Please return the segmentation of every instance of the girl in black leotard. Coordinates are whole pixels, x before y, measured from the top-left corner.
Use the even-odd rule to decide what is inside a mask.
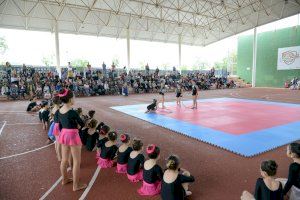
[[[197,109],[197,104],[198,92],[198,88],[195,81],[194,80],[190,81],[192,82],[192,93],[193,105],[192,109]]]
[[[149,105],[147,107],[147,111],[144,113],[155,112],[157,109],[157,105],[158,107],[157,102],[157,100],[155,99],[153,99],[153,102]]]
[[[133,151],[132,147],[128,146],[130,145],[130,136],[127,134],[122,134],[120,137],[122,144],[119,148],[117,154],[117,168],[116,172],[119,173],[127,173],[127,165],[130,153]]]
[[[181,106],[182,91],[180,84],[177,84],[176,93],[176,104],[180,106]]]
[[[62,146],[62,159],[60,168],[62,176],[62,183],[63,185],[73,181],[73,191],[75,191],[86,188],[87,185],[79,182],[80,167],[81,159],[81,150],[82,144],[79,135],[78,130],[78,126],[84,127],[83,122],[76,111],[72,109],[74,103],[73,92],[63,88],[59,94],[60,99],[63,104],[63,106],[59,109],[58,113],[59,125],[61,130],[58,141]],[[67,171],[68,159],[71,153],[73,160],[73,167],[72,171],[73,175],[73,180],[68,178]]]
[[[293,163],[290,164],[289,169],[288,179],[278,179],[281,181],[285,184],[283,191],[284,195],[287,195],[289,192],[289,199],[292,200],[296,200],[300,199],[300,144],[298,143],[291,143],[287,148],[287,156],[293,160]]]
[[[159,94],[161,97],[161,99],[159,103],[157,104],[161,103],[162,104],[162,108],[165,108],[164,101],[165,103],[165,93],[166,91],[164,82],[162,82],[160,87],[160,91]]]
[[[103,125],[100,129],[98,138],[96,144],[97,142],[97,148],[96,159],[99,159],[100,154],[101,150],[101,145],[106,142],[108,141],[108,134],[110,130],[110,127],[106,125]],[[96,128],[98,131],[99,126]]]
[[[194,177],[190,175],[191,174],[187,171],[179,168],[179,159],[176,155],[171,155],[167,160],[167,165],[166,163],[167,168],[163,176],[161,194],[162,200],[183,200],[186,196],[191,195],[191,193],[188,189],[188,183],[194,182]]]
[[[280,181],[275,180],[274,176],[276,175],[277,167],[278,167],[275,161],[271,160],[267,160],[269,161],[263,161],[261,164],[261,176],[264,178],[258,178],[256,184],[254,196],[250,193],[246,191],[244,191],[241,197],[241,200],[254,200],[252,199],[259,200],[283,200],[283,189],[282,185]]]
[[[88,121],[86,127],[85,127],[80,131],[80,135],[82,142],[85,146],[88,151],[93,151],[94,148],[96,144],[96,141],[98,137],[98,132],[96,132],[96,127],[98,123],[98,121],[94,119],[92,119]]]
[[[148,146],[146,151],[148,155],[149,159],[144,163],[143,178],[143,184],[142,186],[138,191],[139,195],[152,196],[159,194],[161,190],[161,182],[163,175],[163,173],[161,168],[157,163],[158,158],[159,160],[160,150],[157,146],[153,144]]]
[[[117,145],[116,147],[117,136],[116,132],[113,131],[108,133],[108,141],[104,143],[100,143],[101,152],[97,163],[99,167],[104,168],[109,168],[113,167],[114,163],[114,160],[116,156],[116,153],[118,149]]]
[[[57,95],[55,95],[52,100],[53,104],[53,108],[52,108],[51,112],[53,116],[53,135],[55,136],[55,140],[58,141],[59,136],[60,132],[59,125],[59,120],[58,115],[61,102],[59,96]],[[61,161],[61,156],[62,158],[61,151],[61,144],[59,142],[55,142],[55,149],[58,161]]]
[[[127,175],[128,179],[132,182],[137,182],[142,180],[143,178],[143,172],[142,168],[144,163],[144,155],[142,154],[143,148],[143,143],[140,141],[142,140],[134,139],[132,145],[133,150],[130,154],[128,161],[127,170]]]

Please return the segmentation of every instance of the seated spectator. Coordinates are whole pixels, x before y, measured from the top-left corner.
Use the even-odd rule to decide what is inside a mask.
[[[119,148],[117,154],[117,168],[116,172],[119,173],[127,173],[127,165],[130,153],[133,151],[132,147],[128,146],[130,145],[130,136],[127,134],[122,134],[120,137],[122,144]]]
[[[256,184],[254,196],[250,193],[247,191],[242,192],[241,200],[283,200],[283,189],[282,185],[280,181],[275,180],[274,176],[276,175],[278,165],[277,165],[275,161],[271,160],[267,160],[269,161],[263,161],[261,164],[261,174],[262,178],[258,178]]]
[[[180,162],[178,157],[174,155],[171,155],[167,160],[166,168],[167,166],[167,168],[163,176],[161,194],[162,200],[182,200],[187,196],[191,195],[193,193],[188,190],[189,183],[194,182],[195,178],[191,176],[189,172],[181,168],[182,169],[179,168]]]
[[[157,163],[158,160],[160,156],[160,148],[153,144],[148,146],[146,151],[148,155],[149,159],[144,164],[143,169],[143,182],[142,186],[138,191],[139,195],[152,196],[159,194],[161,190],[161,181],[163,177],[163,172],[161,168]]]
[[[144,164],[144,160],[145,160],[144,156],[142,153],[143,149],[143,145],[142,141],[138,139],[134,139],[132,145],[133,150],[130,154],[128,161],[127,171],[127,175],[128,179],[132,182],[138,182],[142,180],[143,180],[143,172],[142,168]]]

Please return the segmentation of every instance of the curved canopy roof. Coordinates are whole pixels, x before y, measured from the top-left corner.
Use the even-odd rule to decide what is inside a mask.
[[[55,22],[58,21],[59,32],[113,37],[116,38],[126,38],[128,28],[130,33],[130,38],[140,40],[157,41],[177,43],[180,37],[183,44],[204,46],[222,39],[250,29],[254,27],[296,14],[300,13],[300,0],[0,0],[0,27],[19,29],[47,31],[54,31]]]

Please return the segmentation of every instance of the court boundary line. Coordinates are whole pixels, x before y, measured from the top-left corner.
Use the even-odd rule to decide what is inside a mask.
[[[62,180],[62,176],[60,176],[60,178],[46,191],[43,196],[38,199],[40,200],[44,200],[57,186]],[[67,168],[68,173],[71,169],[72,168]]]
[[[2,121],[4,122],[0,130],[0,136],[1,136],[4,128],[7,122],[8,121]]]
[[[8,126],[17,125],[42,125],[42,123],[34,122],[32,123],[9,123],[5,125],[7,126],[10,125]]]
[[[98,166],[95,171],[93,176],[90,181],[87,187],[83,193],[80,197],[79,200],[84,200],[92,187],[94,183],[100,172],[101,168],[101,167]]]
[[[55,143],[50,143],[52,144],[49,144],[45,146],[31,150],[21,153],[8,156],[1,157],[0,160],[8,159],[9,158],[16,157],[22,155],[23,155],[37,151],[41,150],[50,146],[54,144]]]

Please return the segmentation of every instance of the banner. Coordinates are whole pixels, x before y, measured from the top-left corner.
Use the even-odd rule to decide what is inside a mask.
[[[296,69],[300,69],[300,46],[293,46],[295,47],[278,48],[278,57],[277,66],[277,70],[287,70]]]

